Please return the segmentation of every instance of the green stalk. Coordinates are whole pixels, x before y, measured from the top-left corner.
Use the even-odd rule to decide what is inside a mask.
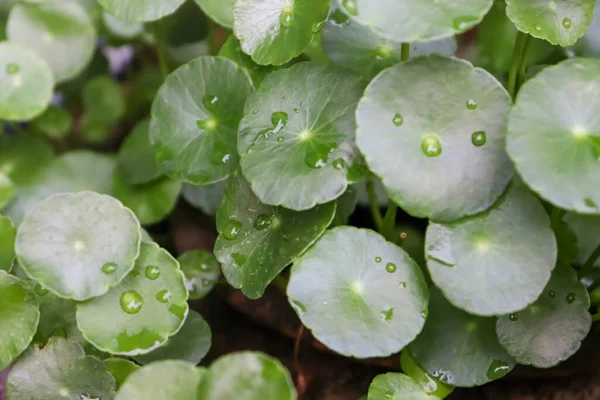
[[[373,176],[372,174],[369,174],[366,179],[366,186],[372,217],[377,229],[377,230],[381,232],[382,226],[382,217],[378,206],[376,192],[375,192]]]
[[[409,59],[410,55],[410,43],[402,43],[401,46],[401,61],[405,61]]]
[[[382,227],[380,230],[380,232],[388,241],[393,242],[395,241],[395,229],[396,225],[397,205],[390,200],[386,213],[383,219]]]
[[[579,272],[579,276],[580,278],[584,276],[588,273],[593,269],[594,264],[600,256],[600,244],[599,244],[592,253],[586,261],[582,267]]]
[[[525,68],[523,65],[526,58],[524,55],[525,51],[528,46],[530,36],[529,35],[519,31],[516,37],[513,52],[511,66],[509,73],[508,91],[514,101],[516,97],[519,87],[518,79],[519,71]]]
[[[155,22],[153,28],[153,33],[155,41],[160,70],[164,80],[169,75],[170,71],[169,64],[167,56],[166,45],[164,40],[163,23],[160,19],[159,21]]]
[[[566,211],[561,209],[557,207],[553,207],[551,213],[551,222],[552,226],[556,226],[563,218],[566,213]]]

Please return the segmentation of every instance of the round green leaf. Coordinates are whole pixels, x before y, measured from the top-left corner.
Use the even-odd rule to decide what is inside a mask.
[[[2,209],[9,203],[13,196],[15,191],[15,186],[8,176],[1,172],[0,173],[0,210]]]
[[[554,45],[559,45],[564,47],[572,45],[587,32],[592,20],[596,0],[536,0],[528,2],[517,0],[506,0],[506,11],[508,16],[520,31],[527,33],[534,37],[546,40]]]
[[[259,64],[264,65],[270,64],[277,65],[283,64],[302,53],[308,46],[314,35],[320,28],[328,16],[330,0],[297,0],[293,1],[271,0],[238,0],[235,4],[233,10],[234,22],[233,29],[236,37],[240,40],[242,49],[247,54],[251,55],[252,59]]]
[[[12,135],[0,135],[0,172],[9,177],[16,186],[20,185],[30,180],[52,160],[53,156],[53,151],[51,147],[41,139],[31,135],[25,134],[16,134]]]
[[[214,184],[198,186],[185,183],[182,187],[182,194],[185,200],[193,206],[199,209],[204,213],[210,215],[215,215],[220,204],[221,204],[224,190],[226,185],[226,181],[221,181]]]
[[[181,186],[181,182],[171,180],[167,178],[160,179],[149,183],[138,185],[130,185],[123,180],[117,173],[114,178],[113,192],[115,197],[134,212],[142,225],[150,225],[158,222],[165,218],[173,209],[179,196]]]
[[[552,278],[543,293],[537,301],[525,309],[516,313],[500,317],[497,322],[496,331],[501,345],[521,364],[532,365],[538,368],[548,368],[554,366],[570,357],[580,348],[582,340],[586,337],[590,330],[592,322],[589,311],[590,299],[587,291],[577,278],[577,273],[569,266],[558,266],[554,272]]]
[[[12,8],[7,25],[7,36],[11,42],[20,43],[30,47],[38,52],[48,63],[51,68],[57,82],[63,82],[73,78],[82,72],[92,59],[96,43],[96,34],[95,29],[85,10],[76,0],[52,0],[37,4],[20,3]]]
[[[495,330],[495,319],[474,316],[455,308],[445,299],[440,290],[432,286],[430,290],[430,297],[429,315],[423,331],[410,346],[410,350],[418,364],[430,374],[447,384],[463,387],[468,387],[480,385],[502,377],[512,370],[516,363],[498,342]]]
[[[119,120],[125,113],[126,109],[125,97],[118,83],[110,77],[106,76],[98,76],[88,81],[87,81],[83,89],[82,98],[83,105],[87,116],[96,123],[107,125]]]
[[[369,387],[367,400],[439,400],[437,396],[430,395],[425,391],[421,385],[408,376],[400,373],[389,373],[376,376]]]
[[[221,57],[200,57],[179,68],[169,75],[157,95],[152,106],[152,118],[150,128],[150,139],[158,161],[165,173],[174,179],[187,181],[194,184],[209,184],[225,179],[238,166],[238,157],[236,152],[237,132],[246,98],[253,90],[251,82],[247,74],[231,61]]]
[[[219,235],[215,244],[215,255],[221,264],[224,275],[231,285],[242,290],[247,297],[254,299],[261,297],[268,284],[286,267],[293,262],[319,238],[332,221],[336,207],[334,201],[303,212],[292,211],[281,207],[265,205],[255,196],[249,185],[243,178],[236,174],[228,183],[223,197],[223,201],[217,212],[217,228]]]
[[[296,400],[296,391],[288,371],[278,360],[257,352],[240,352],[226,355],[221,357],[212,363],[201,382],[198,394],[198,399],[207,400],[229,400],[233,399],[256,400],[274,399],[281,400]]]
[[[7,216],[0,215],[0,269],[9,272],[12,268],[15,255],[14,245],[17,231],[12,222]]]
[[[103,362],[92,356],[86,356],[82,348],[78,343],[59,338],[53,338],[42,350],[32,349],[21,357],[12,367],[7,378],[7,400],[76,400],[95,399],[110,400],[114,398],[115,392],[115,380],[107,370]]]
[[[176,260],[165,250],[154,243],[142,242],[139,256],[131,273],[117,286],[104,295],[77,305],[77,317],[78,325],[85,338],[97,348],[112,354],[133,355],[145,354],[159,347],[178,331],[183,324],[188,312],[188,306],[186,302],[188,295],[184,282],[184,277]]]
[[[134,372],[141,368],[140,366],[128,360],[120,358],[109,358],[104,361],[107,369],[115,379],[117,389],[119,389],[130,375]]]
[[[141,237],[140,226],[133,213],[112,197],[91,192],[81,192],[77,194],[67,193],[54,195],[38,205],[25,217],[18,230],[15,247],[20,266],[32,278],[40,282],[43,286],[59,296],[80,301],[104,294],[111,287],[119,283],[132,268],[138,255]]]
[[[474,67],[467,61],[435,55],[414,58],[385,70],[375,78],[367,88],[357,110],[357,143],[372,171],[381,178],[392,200],[413,216],[429,218],[438,221],[451,221],[486,210],[498,199],[513,175],[513,168],[505,152],[505,138],[506,120],[511,104],[509,95],[497,80],[484,70]]]
[[[40,315],[35,297],[28,289],[22,281],[4,271],[0,270],[0,369],[4,369],[10,362],[28,347],[35,333],[38,323]]]
[[[397,42],[420,42],[449,37],[466,31],[477,25],[492,6],[494,0],[464,0],[440,3],[439,0],[387,0],[376,2],[368,0],[338,0],[352,19],[372,29],[381,36]]]
[[[196,300],[205,297],[213,288],[217,283],[220,276],[221,269],[219,263],[213,254],[205,250],[192,250],[183,253],[177,259],[180,264],[181,269],[185,277],[185,283],[188,290],[190,300]]]
[[[322,31],[323,49],[328,58],[334,63],[351,70],[369,81],[384,69],[401,62],[401,42],[384,38],[369,28],[351,19],[342,10],[335,8]],[[452,55],[456,52],[457,44],[454,36],[431,42],[421,43],[412,43],[410,49],[410,57],[433,53]]]
[[[41,113],[50,104],[54,83],[54,78],[48,64],[34,51],[18,43],[0,42],[0,85],[3,89],[0,94],[0,119],[12,121],[32,119]]]
[[[125,182],[129,184],[138,184],[147,183],[158,178],[162,175],[159,164],[156,160],[149,138],[149,131],[150,119],[145,119],[137,124],[123,142],[119,150],[117,165],[118,172]]]
[[[577,255],[575,261],[575,263],[581,266],[584,265],[595,249],[600,243],[600,216],[583,215],[569,212],[565,214],[563,220],[575,234],[577,238]],[[594,264],[594,268],[600,266],[600,259],[597,259]]]
[[[321,67],[308,61],[272,73],[263,82],[257,91],[248,98],[244,111],[245,115],[240,124],[238,146],[243,174],[251,184],[254,192],[263,203],[274,205],[280,205],[293,210],[302,211],[335,199],[343,194],[349,184],[361,178],[362,164],[354,142],[355,126],[354,111],[362,90],[359,80],[348,72],[332,67]]]
[[[126,21],[116,17],[108,12],[102,11],[102,20],[105,26],[110,33],[120,38],[127,39],[133,39],[139,36],[143,33],[144,29],[143,23]]]
[[[194,311],[190,311],[185,322],[179,331],[162,346],[155,350],[147,354],[134,357],[136,361],[145,364],[162,360],[182,360],[196,366],[206,355],[211,345],[211,331],[209,325],[199,314]]]
[[[387,356],[401,350],[421,332],[427,316],[428,292],[424,277],[420,269],[404,250],[389,242],[373,231],[351,227],[339,227],[326,232],[317,243],[298,260],[293,265],[287,291],[289,300],[305,326],[309,328],[317,339],[333,350],[344,355],[359,358]]]
[[[76,308],[75,303],[71,300],[63,299],[56,296],[34,281],[29,281],[30,287],[33,291],[39,305],[40,315],[39,323],[33,341],[35,343],[44,346],[53,337],[61,337],[78,343],[83,346],[85,341],[77,326],[75,315]]]
[[[158,20],[168,15],[172,14],[183,4],[185,0],[145,0],[141,1],[135,0],[98,0],[98,3],[108,12],[125,21],[134,22],[145,22]]]
[[[196,2],[209,17],[221,25],[227,28],[231,29],[234,23],[233,12],[233,8],[236,1],[234,0],[195,0]]]
[[[204,371],[184,362],[171,360],[153,363],[138,370],[131,374],[119,390],[115,400],[164,400],[168,399],[179,400],[198,400],[197,393],[198,387],[203,378]]]
[[[600,60],[573,58],[543,70],[522,87],[509,119],[507,135],[507,150],[523,180],[536,192],[545,199],[561,208],[587,214],[600,214],[600,165],[597,160],[600,155],[600,121],[595,115],[600,106],[600,97],[589,95],[600,91]]]
[[[555,236],[550,226],[550,221],[540,201],[521,183],[513,183],[508,191],[495,206],[486,212],[473,217],[452,223],[444,224],[430,223],[426,237],[426,253],[428,269],[434,282],[454,305],[473,314],[487,316],[506,314],[525,308],[539,297],[549,280],[557,259],[557,248]]]
[[[435,396],[440,399],[443,399],[451,394],[454,390],[454,386],[445,384],[422,369],[416,362],[409,349],[404,349],[401,354],[401,368],[404,373],[421,385],[426,392]]]
[[[231,60],[237,64],[249,75],[253,82],[255,87],[258,87],[264,78],[269,74],[276,69],[276,67],[259,65],[254,62],[249,56],[242,51],[239,40],[233,35],[231,35],[219,51],[219,56],[221,56]]]
[[[51,106],[46,109],[46,111],[33,121],[31,125],[34,131],[42,134],[54,139],[61,139],[68,135],[71,129],[73,118],[70,112],[61,107],[55,106]]]

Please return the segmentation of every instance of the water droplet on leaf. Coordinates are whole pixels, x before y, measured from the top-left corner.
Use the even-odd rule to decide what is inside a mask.
[[[281,25],[287,28],[288,27],[293,23],[294,19],[293,12],[293,8],[292,4],[287,4],[282,8],[282,12],[280,16],[280,21]]]
[[[272,224],[274,218],[274,214],[260,214],[256,219],[254,223],[254,228],[258,230],[263,230],[269,228]]]
[[[381,313],[381,317],[384,321],[389,322],[390,322],[393,317],[394,308],[390,308],[386,310],[383,310]]]
[[[517,321],[518,321],[519,317],[518,313],[513,313],[515,314],[510,314],[509,316],[509,320],[514,322]]]
[[[281,111],[277,111],[272,114],[271,119],[274,129],[275,132],[278,132],[285,127],[288,121],[288,114],[285,112]]]
[[[442,147],[440,142],[438,138],[434,135],[428,135],[423,139],[421,147],[424,154],[429,157],[438,157],[442,152]]]
[[[156,296],[157,301],[161,302],[162,303],[168,303],[172,295],[168,290],[162,290],[158,292]]]
[[[109,275],[115,272],[117,268],[117,264],[113,262],[108,262],[101,267],[101,271],[105,274]]]
[[[244,255],[237,253],[232,253],[232,258],[239,268],[240,267],[244,265],[246,261],[246,257]]]
[[[399,286],[403,288],[406,288],[407,287],[407,283],[403,281],[404,282],[400,282]]]
[[[566,297],[566,300],[568,304],[572,304],[576,299],[576,294],[571,292],[572,293],[568,293]]]
[[[588,198],[587,198],[583,200],[585,201],[584,202],[587,207],[594,208],[598,208],[596,203],[592,200]]]
[[[386,268],[387,272],[392,273],[394,273],[397,269],[396,265],[393,263],[387,263]]]
[[[382,258],[380,257],[376,257],[375,260],[378,264],[379,263],[382,261]]]
[[[490,365],[487,373],[488,379],[493,380],[498,379],[506,375],[511,369],[509,364],[503,361],[499,360],[493,360]]]
[[[471,110],[475,110],[477,107],[477,102],[473,99],[469,99],[466,104],[467,108]]]
[[[358,14],[356,0],[343,0],[343,5],[347,12],[352,15],[355,16],[359,15]]]
[[[535,27],[536,31],[541,31],[542,29],[541,25],[536,25]]]
[[[564,18],[562,22],[562,25],[565,27],[563,28],[569,29],[571,27],[572,23],[570,18]]]
[[[554,298],[556,294],[555,292],[551,290],[552,291],[548,291],[550,292],[548,293],[551,298]]]
[[[20,67],[16,64],[12,63],[8,63],[6,66],[6,73],[9,75],[13,75],[19,72],[20,71]]]
[[[475,146],[479,147],[483,146],[486,142],[487,140],[485,131],[477,131],[472,134],[472,142]]]
[[[399,113],[396,113],[393,118],[392,121],[396,126],[400,126],[404,123],[403,118]]]
[[[217,96],[212,94],[208,94],[203,97],[203,104],[205,108],[209,111],[213,112],[215,111],[218,100],[219,100]]]
[[[123,292],[120,298],[120,303],[122,310],[129,314],[135,314],[139,312],[142,308],[144,302],[142,296],[137,292],[133,290]]]
[[[276,138],[277,142],[281,143],[284,142],[285,138],[282,136],[280,136]]]
[[[345,167],[345,162],[343,158],[339,158],[335,160],[334,159],[333,164],[334,168],[338,170],[343,170]]]
[[[242,223],[234,219],[230,219],[227,223],[224,229],[223,234],[226,239],[230,240],[234,240],[238,237],[239,233],[242,228]]]
[[[160,275],[160,269],[156,266],[147,266],[145,270],[145,276],[151,280],[156,280]]]

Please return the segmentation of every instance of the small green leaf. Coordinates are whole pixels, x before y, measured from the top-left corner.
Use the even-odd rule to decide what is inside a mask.
[[[588,95],[600,91],[600,59],[590,59],[572,58],[545,69],[523,85],[510,115],[507,134],[507,150],[523,180],[536,192],[545,199],[561,208],[585,214],[600,214],[600,166],[598,162],[600,133],[600,121],[596,116],[596,111],[600,106],[600,97]]]
[[[233,28],[234,21],[233,14],[233,8],[236,0],[195,0],[196,2],[208,16],[219,24],[229,29]]]
[[[569,212],[564,215],[563,220],[575,234],[577,239],[577,255],[574,263],[582,267],[600,243],[600,216],[583,215]],[[594,267],[600,267],[600,258],[594,262]]]
[[[77,305],[77,316],[78,326],[87,340],[99,349],[113,354],[130,355],[138,355],[147,353],[159,347],[178,331],[183,324],[188,312],[187,298],[188,294],[184,284],[184,277],[176,260],[172,258],[168,252],[155,244],[142,242],[140,249],[140,254],[131,273],[117,286],[104,295]]]
[[[137,124],[123,142],[119,150],[117,164],[118,173],[125,182],[132,185],[147,183],[156,179],[162,175],[159,164],[156,160],[149,138],[149,129],[150,119],[145,119]]]
[[[0,85],[3,89],[0,95],[0,119],[14,121],[31,119],[42,113],[50,103],[54,84],[54,79],[49,64],[34,51],[23,45],[16,43],[0,42]]]
[[[117,389],[119,389],[131,374],[141,368],[140,366],[128,360],[120,358],[109,358],[104,361],[107,369],[115,379]]]
[[[220,276],[221,269],[219,263],[213,254],[205,250],[192,250],[183,253],[177,259],[180,264],[181,269],[185,276],[185,282],[191,300],[201,299],[209,293],[217,283]]]
[[[513,175],[513,169],[505,150],[506,119],[511,105],[510,96],[497,80],[484,70],[476,68],[466,61],[435,55],[418,57],[385,70],[371,82],[359,104],[357,111],[357,142],[371,170],[381,178],[391,198],[409,214],[438,221],[451,221],[486,210],[498,199]]]
[[[190,311],[186,320],[181,329],[162,346],[155,350],[147,354],[133,357],[135,360],[142,364],[146,364],[157,361],[164,360],[182,360],[196,366],[206,355],[211,345],[211,331],[207,322],[195,311]]]
[[[15,248],[20,265],[30,277],[40,282],[43,286],[61,297],[74,299],[80,301],[104,294],[111,287],[119,283],[131,270],[138,255],[141,237],[139,223],[131,211],[123,207],[121,203],[111,197],[91,192],[81,192],[77,194],[67,193],[54,195],[37,206],[25,217],[18,230]],[[110,272],[105,269],[110,265]]]
[[[234,398],[248,400],[264,400],[268,399],[287,400],[296,400],[296,391],[288,371],[278,360],[257,352],[240,352],[226,355],[221,357],[212,363],[201,382],[198,394],[198,399],[207,400],[230,400]]]
[[[199,209],[204,213],[208,215],[215,215],[220,204],[221,204],[224,190],[226,185],[226,181],[221,181],[214,184],[200,186],[184,183],[182,189],[182,194],[185,200],[194,207]]]
[[[293,262],[319,238],[332,221],[335,213],[335,202],[330,203],[302,212],[293,211],[280,207],[265,205],[255,196],[249,185],[243,178],[236,174],[229,181],[217,214],[217,228],[219,235],[215,244],[215,255],[222,265],[224,275],[230,284],[237,288],[241,288],[245,295],[253,299],[261,297],[268,284],[286,267]]]
[[[440,381],[439,379],[432,376],[420,367],[416,362],[409,349],[404,349],[401,354],[401,368],[404,373],[421,385],[426,392],[440,399],[443,399],[451,394],[454,390],[454,386],[448,385]]]
[[[137,0],[98,0],[98,3],[108,12],[125,21],[134,22],[146,22],[158,20],[173,13],[183,4],[185,0],[150,0],[141,2]]]
[[[53,139],[62,139],[70,132],[73,120],[72,114],[64,108],[56,106],[51,106],[46,109],[46,111],[34,120],[33,120],[31,125],[34,131]]]
[[[150,128],[150,139],[158,161],[165,173],[173,179],[186,181],[195,184],[210,184],[226,179],[229,174],[237,168],[238,160],[236,149],[238,127],[246,98],[253,90],[251,82],[247,74],[231,61],[221,57],[199,57],[170,74],[156,96],[152,108],[152,118]]]
[[[440,397],[428,394],[419,383],[415,382],[411,377],[400,373],[389,373],[376,376],[369,387],[367,400],[439,400]]]
[[[0,215],[0,269],[9,272],[11,271],[15,257],[14,245],[17,231],[12,222],[7,216]]]
[[[6,390],[7,400],[78,400],[93,399],[112,400],[115,395],[115,380],[107,370],[103,362],[92,356],[86,356],[81,346],[75,342],[68,341],[62,338],[53,338],[43,350],[32,349],[19,358],[10,370],[7,380]]]
[[[302,211],[335,199],[344,193],[349,183],[360,180],[366,171],[354,143],[355,124],[354,113],[362,88],[360,81],[350,73],[335,67],[322,67],[310,62],[304,62],[272,73],[263,82],[257,91],[248,98],[239,130],[238,149],[241,159],[242,172],[251,184],[254,192],[263,203],[274,205],[280,205],[293,210]]]
[[[549,280],[557,259],[557,248],[555,236],[550,226],[550,221],[540,201],[521,183],[515,181],[497,204],[486,212],[464,220],[446,224],[431,223],[427,229],[426,246],[427,266],[434,282],[455,306],[477,315],[490,316],[512,313],[526,307],[538,298]]]
[[[506,0],[506,11],[508,16],[515,24],[519,30],[537,38],[544,39],[554,45],[559,45],[564,47],[572,45],[587,32],[593,16],[596,0],[536,0],[532,2],[524,2],[517,0]]]
[[[338,353],[359,358],[386,356],[400,351],[421,332],[427,315],[428,291],[422,272],[415,262],[400,248],[373,231],[351,227],[339,227],[326,232],[317,243],[298,260],[293,265],[287,291],[289,301],[306,327],[312,330],[313,335],[324,344]]]
[[[34,281],[28,281],[30,289],[34,292],[39,305],[40,315],[39,323],[35,335],[33,339],[33,343],[43,346],[53,337],[61,337],[67,339],[72,342],[76,342],[83,346],[85,345],[85,341],[77,326],[75,315],[76,307],[74,301],[60,298],[53,294],[38,283]]]
[[[10,41],[23,44],[38,52],[48,63],[51,68],[57,82],[63,82],[71,79],[80,74],[91,61],[96,46],[96,34],[95,29],[85,10],[76,0],[51,0],[36,4],[19,3],[12,8],[7,25],[7,35]]]
[[[430,313],[422,333],[417,338],[410,346],[410,350],[418,364],[427,372],[444,383],[461,387],[468,387],[481,385],[504,376],[513,369],[515,362],[499,343],[495,333],[495,318],[484,318],[471,315],[452,306],[437,288],[430,288]]]
[[[35,333],[39,321],[40,315],[35,297],[21,280],[9,274],[4,271],[0,270],[0,369],[4,369],[10,362],[28,347]]]
[[[195,400],[200,399],[197,395],[198,387],[205,374],[204,369],[196,368],[186,362],[171,360],[153,363],[138,370],[130,375],[120,389],[114,400],[164,400],[168,399],[179,400]]]
[[[304,51],[308,46],[317,27],[326,20],[329,10],[330,0],[297,0],[293,1],[269,0],[238,0],[233,8],[234,22],[233,29],[237,38],[240,40],[242,49],[245,53],[251,55],[252,59],[259,64],[264,65],[270,64],[277,65],[284,64]]]
[[[20,185],[36,176],[39,171],[43,169],[53,159],[53,151],[51,147],[41,139],[31,135],[23,134],[16,134],[12,135],[0,135],[0,172],[9,177],[16,186]]]
[[[558,266],[543,293],[537,301],[525,309],[513,314],[503,316],[498,319],[496,326],[496,331],[501,345],[521,364],[534,366],[538,368],[547,368],[552,367],[572,356],[581,347],[581,342],[589,333],[592,322],[590,314],[588,310],[590,306],[590,298],[586,289],[577,279],[577,273],[569,266]]]
[[[274,66],[265,66],[256,64],[250,57],[242,51],[239,40],[233,35],[231,35],[219,51],[219,56],[221,56],[231,60],[237,64],[249,75],[253,82],[255,87],[259,86],[266,76],[276,69]]]
[[[4,208],[12,199],[15,191],[15,186],[8,176],[1,172],[0,173],[0,210]]]
[[[86,115],[96,123],[107,125],[116,122],[124,115],[126,110],[125,97],[118,83],[108,76],[98,76],[86,82],[83,88],[82,100]]]

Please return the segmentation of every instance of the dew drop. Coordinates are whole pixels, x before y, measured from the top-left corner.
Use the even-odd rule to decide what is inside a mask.
[[[208,94],[203,97],[203,101],[202,101],[205,108],[209,111],[214,112],[219,99],[216,95],[210,94]]]
[[[294,20],[293,11],[293,6],[290,4],[286,4],[282,9],[282,11],[280,17],[280,23],[283,27],[287,27],[286,28],[291,26]]]
[[[538,32],[542,30],[542,29],[541,25],[536,25],[535,28],[537,32],[538,30]]]
[[[258,114],[259,110],[253,110],[252,113],[254,115]]]
[[[585,200],[584,198],[584,202],[587,207],[594,208],[598,208],[596,203],[591,199],[590,198],[586,198]]]
[[[8,63],[6,66],[6,73],[9,75],[13,75],[19,72],[20,71],[20,67],[16,64],[12,63]]]
[[[160,269],[156,266],[151,265],[146,267],[145,272],[146,277],[151,280],[156,280],[160,275]]]
[[[280,111],[276,111],[278,112],[274,112],[271,116],[271,121],[273,125],[274,129],[276,133],[280,131],[285,127],[288,121],[288,115],[286,112]]]
[[[142,308],[144,302],[142,296],[138,292],[133,290],[129,290],[122,293],[120,299],[120,303],[122,310],[129,314],[135,314],[139,312]]]
[[[334,160],[332,164],[333,164],[334,168],[338,170],[343,170],[345,167],[345,162],[343,158],[339,158],[335,160]]]
[[[383,310],[380,314],[381,317],[384,321],[389,322],[392,320],[393,316],[394,308],[388,308],[390,309]]]
[[[297,108],[293,108],[293,112],[295,113],[299,113],[299,109]]]
[[[572,23],[571,19],[569,18],[564,18],[562,22],[563,27],[567,29],[569,29],[571,27]]]
[[[117,267],[117,264],[113,262],[108,262],[101,267],[101,271],[105,274],[108,275],[112,274],[116,271]]]
[[[375,258],[375,262],[380,263],[382,260],[382,258],[378,256],[378,257]]]
[[[392,121],[396,126],[400,126],[404,123],[403,118],[399,113],[396,113],[393,118]]]
[[[548,293],[551,298],[554,298],[556,294],[555,292],[551,290],[552,291],[548,291],[550,292]]]
[[[421,146],[423,152],[426,156],[431,157],[438,157],[442,152],[442,147],[440,142],[438,138],[434,135],[427,135],[423,140]]]
[[[243,255],[239,253],[232,253],[232,258],[237,266],[240,267],[244,265],[246,261],[246,257]]]
[[[493,380],[498,379],[506,375],[511,369],[509,364],[503,361],[499,360],[493,360],[490,365],[487,372],[488,379]]]
[[[571,292],[572,293],[568,293],[566,297],[566,300],[568,304],[572,304],[576,299],[576,294]]]
[[[39,296],[43,296],[47,294],[48,293],[48,289],[46,289],[43,287],[38,283],[35,287],[35,293]]]
[[[231,155],[229,150],[227,146],[223,143],[219,142],[214,142],[210,158],[210,163],[216,166],[220,166],[228,163],[230,159]]]
[[[403,288],[406,288],[407,287],[407,283],[403,281],[404,282],[400,282],[399,286]]]
[[[227,223],[223,231],[223,234],[226,239],[230,240],[234,240],[238,237],[239,233],[242,228],[242,224],[238,220],[232,219],[230,219]]]
[[[254,223],[254,228],[258,230],[263,230],[269,228],[272,224],[274,219],[274,215],[272,214],[260,214],[256,219]]]
[[[359,15],[358,14],[356,0],[343,0],[343,5],[347,12],[352,15],[355,16]]]
[[[518,313],[513,313],[515,314],[510,314],[509,316],[509,320],[513,322],[517,321],[519,320],[519,316]]]
[[[284,142],[285,138],[282,136],[280,136],[276,138],[277,142],[281,143]]]
[[[483,146],[486,142],[487,140],[485,131],[477,131],[472,134],[472,142],[475,146],[479,147]]]
[[[350,17],[342,11],[338,9],[335,10],[335,11],[331,13],[330,18],[334,23],[338,25],[342,25],[346,24],[349,20]]]
[[[172,295],[168,290],[162,290],[158,292],[156,296],[157,301],[158,301],[162,303],[168,303]]]
[[[466,103],[466,105],[469,110],[473,110],[477,109],[477,102],[473,99],[469,99]]]
[[[387,272],[392,273],[394,273],[397,269],[396,265],[393,263],[387,263],[386,268]]]

